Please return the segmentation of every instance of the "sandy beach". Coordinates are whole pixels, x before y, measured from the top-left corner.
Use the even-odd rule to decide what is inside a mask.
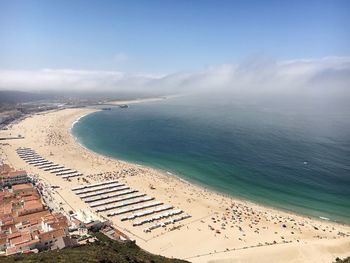
[[[89,151],[78,144],[70,132],[71,125],[82,116],[96,111],[96,109],[81,108],[63,110],[34,115],[18,123],[12,125],[9,129],[0,132],[2,136],[13,136],[22,135],[24,139],[1,141],[1,159],[18,169],[25,169],[28,173],[36,175],[52,185],[60,186],[56,193],[62,201],[64,209],[76,211],[92,209],[70,190],[73,187],[84,184],[81,177],[66,180],[28,164],[16,154],[17,147],[30,147],[46,159],[76,170],[84,174],[83,178],[92,183],[115,179],[151,197],[182,210],[192,217],[170,226],[158,228],[148,233],[143,231],[147,225],[134,227],[131,221],[121,221],[121,216],[110,217],[114,224],[137,242],[140,247],[152,253],[184,259],[195,262],[332,262],[337,257],[350,256],[350,226],[323,220],[306,217],[232,198],[189,183],[167,173],[150,168],[105,157]]]

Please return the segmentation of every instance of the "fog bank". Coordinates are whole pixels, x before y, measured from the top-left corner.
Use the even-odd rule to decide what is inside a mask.
[[[130,74],[114,71],[98,71],[67,69],[14,70],[0,70],[0,89],[30,91],[62,91],[79,92],[83,91],[96,92],[120,92],[172,94],[195,93],[228,93],[244,95],[274,94],[289,95],[300,95],[335,96],[348,97],[350,85],[350,57],[328,57],[319,59],[306,59],[283,61],[272,61],[261,59],[251,59],[238,64],[228,64],[209,67],[201,70],[189,72],[181,72],[160,76],[141,74]]]

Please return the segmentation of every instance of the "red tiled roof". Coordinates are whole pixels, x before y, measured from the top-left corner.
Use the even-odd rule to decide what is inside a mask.
[[[49,225],[53,228],[55,229],[62,228],[67,228],[68,226],[68,221],[66,217],[61,213],[56,213],[58,214],[51,214],[44,217],[42,219],[43,222]]]
[[[65,233],[63,229],[57,229],[55,230],[51,230],[53,231],[46,232],[39,234],[39,239],[40,237],[41,242],[46,242],[54,239],[58,237],[61,237],[65,235]]]
[[[15,233],[10,234],[7,236],[9,240],[10,239],[15,238],[21,236],[21,233],[19,232],[13,232]]]
[[[32,239],[34,240],[30,240],[21,244],[16,245],[17,248],[20,249],[21,249],[28,246],[41,242],[40,241],[39,239]]]
[[[28,183],[24,184],[20,184],[14,185],[12,187],[13,191],[16,191],[26,189],[33,189],[33,185]]]
[[[2,177],[12,177],[16,176],[27,175],[26,171],[21,170],[19,171],[11,171],[7,173],[4,173],[3,172]]]
[[[43,206],[41,202],[42,201],[36,200],[33,200],[25,202],[23,207],[25,210],[34,209],[42,208]]]
[[[20,233],[20,236],[10,239],[10,244],[12,245],[16,245],[21,244],[27,242],[31,240],[31,236],[30,233]]]
[[[12,248],[7,248],[6,251],[6,255],[12,255],[17,253],[17,248],[15,247],[10,247]]]
[[[25,196],[21,199],[24,200],[26,202],[35,200],[39,200],[39,198],[37,196],[33,195],[28,195],[30,196]]]
[[[0,245],[4,245],[8,242],[5,240],[7,240],[5,236],[4,238],[0,238]]]
[[[14,218],[15,222],[17,223],[27,220],[32,221],[36,220],[40,220],[42,216],[43,216],[51,213],[47,210],[43,210],[45,211],[42,211],[25,215],[24,215]]]
[[[8,203],[0,205],[0,213],[5,215],[10,214],[11,214],[12,210],[12,203]]]
[[[4,164],[0,166],[0,174],[5,173],[7,173],[13,170],[13,168],[11,168],[8,164]]]

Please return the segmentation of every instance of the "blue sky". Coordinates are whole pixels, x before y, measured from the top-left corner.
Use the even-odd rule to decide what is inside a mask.
[[[237,63],[256,56],[280,60],[307,58],[320,58],[330,56],[350,56],[350,1],[205,1],[91,1],[66,1],[0,0],[0,69],[19,70],[31,70],[47,68],[56,69],[115,70],[130,73],[166,74],[174,72],[199,69],[214,65]]]

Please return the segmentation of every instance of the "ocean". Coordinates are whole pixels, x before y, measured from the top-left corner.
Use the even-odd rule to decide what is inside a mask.
[[[350,112],[348,108],[315,100],[300,101],[296,100],[249,98],[237,98],[233,96],[187,96],[146,103],[135,104],[126,109],[115,107],[110,110],[96,112],[83,117],[73,126],[72,133],[82,145],[95,152],[111,157],[149,166],[167,171],[189,181],[223,193],[262,204],[310,216],[346,223],[350,223]]]

